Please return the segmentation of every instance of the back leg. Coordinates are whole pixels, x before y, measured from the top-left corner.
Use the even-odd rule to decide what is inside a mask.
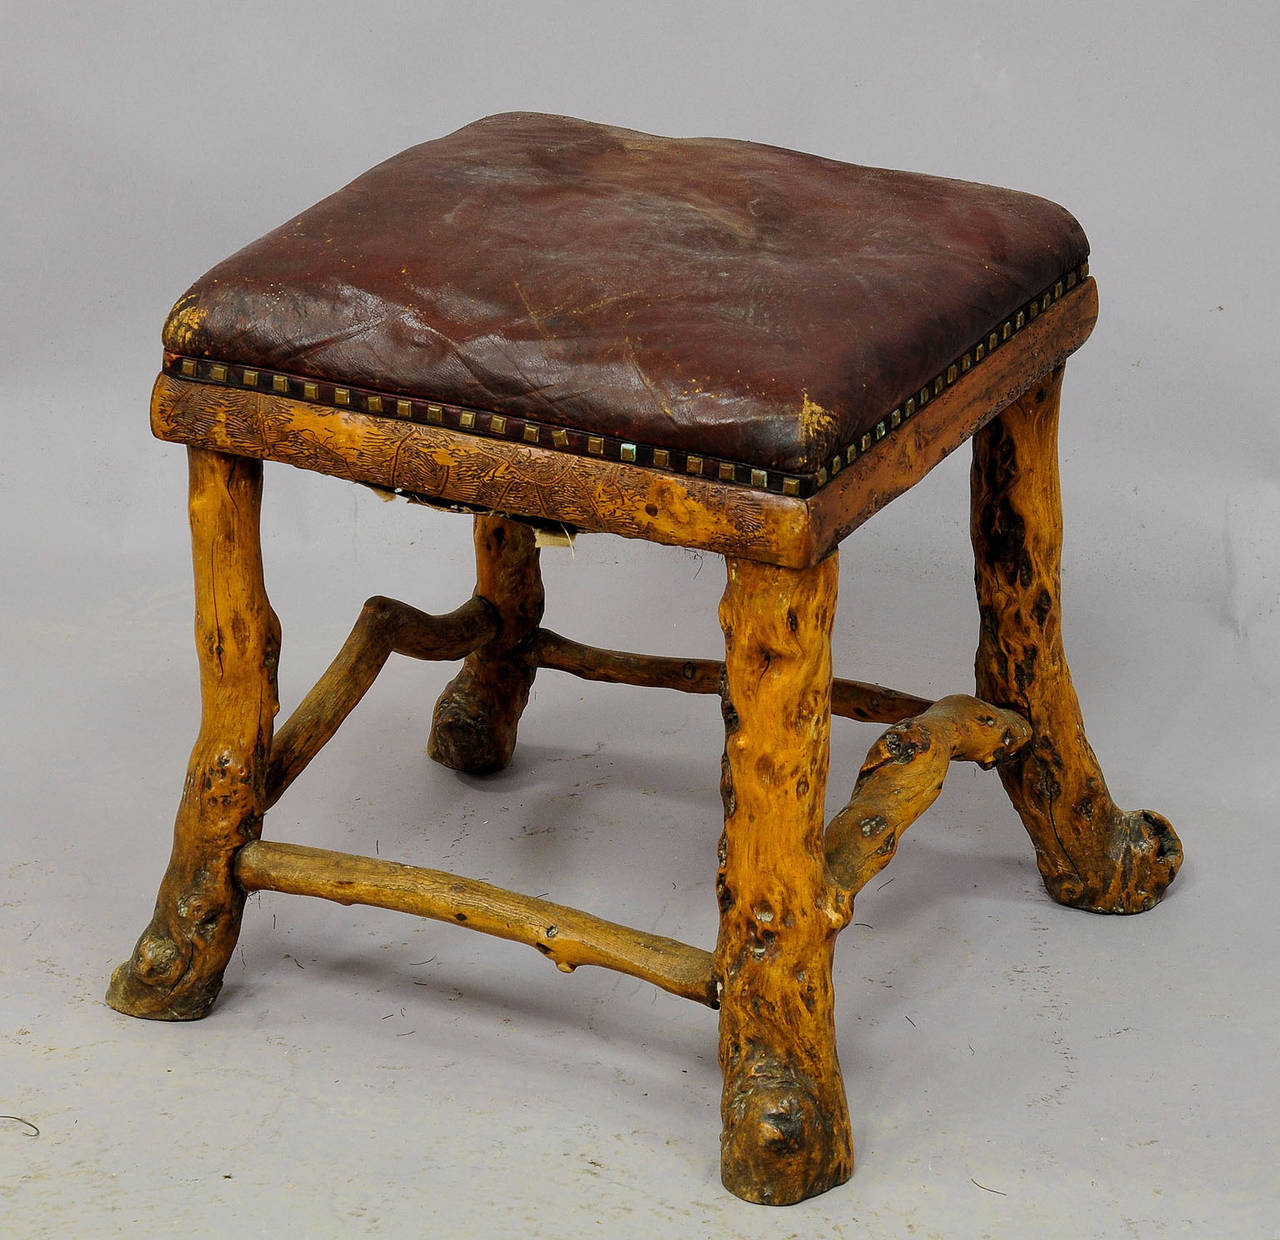
[[[975,435],[972,477],[972,528],[981,632],[976,663],[978,697],[1025,714],[1035,731],[1032,742],[999,768],[1001,778],[1035,845],[1039,868],[1050,895],[1060,903],[1099,912],[1133,913],[1154,907],[1177,873],[1183,856],[1180,841],[1167,820],[1152,811],[1122,811],[1114,804],[1085,733],[1062,643],[1060,593],[1062,521],[1057,451],[1059,400],[1063,370],[1058,368]]]
[[[448,684],[435,705],[427,754],[442,765],[476,775],[503,769],[509,762],[514,749],[519,721],[537,670],[525,651],[543,616],[544,594],[533,528],[496,515],[477,515],[474,520],[477,579],[475,593],[495,606],[502,626],[494,638],[467,657],[459,674]]]

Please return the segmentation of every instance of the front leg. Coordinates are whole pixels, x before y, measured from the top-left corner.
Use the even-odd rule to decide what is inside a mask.
[[[275,682],[281,630],[265,593],[259,535],[262,466],[259,461],[189,448],[190,510],[196,601],[196,639],[203,714],[174,828],[174,847],[151,920],[129,960],[115,971],[106,1002],[125,1014],[155,1019],[188,1020],[207,1015],[221,987],[223,972],[237,940],[245,896],[232,875],[236,850],[260,834],[273,721],[278,708]]]
[[[837,559],[834,553],[810,570],[794,570],[730,558],[720,617],[726,640],[725,751],[722,780],[725,820],[717,882],[720,928],[714,964],[721,1004],[719,1054],[724,1075],[722,1177],[726,1188],[748,1201],[779,1205],[793,1203],[843,1183],[852,1172],[853,1153],[847,1104],[836,1054],[831,969],[834,942],[848,915],[839,909],[824,864],[824,793],[828,770],[831,681],[830,637],[836,603]]]
[[[1183,852],[1175,831],[1163,817],[1150,811],[1123,812],[1112,800],[1085,733],[1062,643],[1060,593],[1062,519],[1057,457],[1057,430],[1062,368],[1008,407],[974,438],[972,527],[981,633],[976,663],[978,697],[1025,714],[1035,731],[1032,743],[1000,767],[1001,778],[1035,845],[1039,867],[1049,894],[1060,903],[1099,912],[1133,913],[1154,907],[1178,871]]]

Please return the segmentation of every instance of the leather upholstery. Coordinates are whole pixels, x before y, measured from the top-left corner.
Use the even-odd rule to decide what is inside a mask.
[[[561,117],[506,113],[398,154],[214,268],[178,302],[165,326],[165,347],[173,352],[454,404],[771,469],[810,473],[865,433],[988,332],[1085,260],[1088,242],[1068,212],[1038,197],[969,183],[851,165],[773,147],[719,139],[668,139]]]

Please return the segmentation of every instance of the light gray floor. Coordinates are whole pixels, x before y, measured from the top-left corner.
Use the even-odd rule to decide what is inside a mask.
[[[811,1237],[1258,1237],[1277,1235],[1276,850],[1280,456],[1273,404],[1277,92],[1268,66],[1271,9],[1242,3],[1207,20],[1198,6],[958,6],[954,14],[797,4],[784,17],[734,7],[478,5],[462,12],[375,4],[175,13],[123,5],[108,29],[90,6],[16,6],[3,12],[3,354],[0,868],[0,1107],[0,1126],[0,1233],[7,1235]],[[144,412],[166,305],[205,266],[383,155],[487,112],[520,105],[669,131],[725,133],[1036,189],[1073,206],[1091,233],[1104,310],[1096,335],[1069,368],[1064,423],[1067,642],[1092,739],[1120,803],[1163,810],[1181,831],[1189,859],[1164,905],[1141,918],[1107,919],[1059,909],[1042,893],[1027,840],[994,776],[960,768],[879,883],[865,893],[838,952],[839,1035],[859,1162],[849,1186],[782,1212],[739,1204],[718,1186],[715,1016],[630,980],[587,968],[565,978],[527,949],[398,915],[273,896],[252,900],[220,1005],[206,1022],[180,1026],[129,1021],[100,1002],[106,979],[148,918],[197,716],[180,451],[148,440]],[[488,782],[456,777],[422,756],[431,704],[451,669],[397,660],[333,743],[267,819],[269,836],[453,869],[706,945],[713,941],[720,724],[713,700],[541,677],[512,769]],[[267,475],[268,584],[285,629],[281,690],[287,712],[327,663],[369,593],[443,611],[471,590],[468,523],[274,466]],[[963,452],[845,545],[837,653],[840,672],[934,695],[969,687],[974,629]],[[716,655],[720,561],[599,536],[544,555],[551,626],[586,640],[659,652]],[[841,805],[875,728],[836,722],[830,807]]]

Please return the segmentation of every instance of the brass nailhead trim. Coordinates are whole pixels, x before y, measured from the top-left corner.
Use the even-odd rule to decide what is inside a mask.
[[[964,353],[929,383],[895,409],[870,432],[864,433],[846,448],[843,464],[852,464],[856,458],[911,417],[932,398],[942,394],[946,387],[956,382],[992,351],[1053,305],[1065,292],[1087,277],[1088,267],[1085,263],[1075,272],[1069,273],[1051,289],[1034,298],[991,331],[986,339]],[[823,485],[825,469],[821,469],[814,476],[818,486]],[[832,476],[838,471],[833,461]]]
[[[662,469],[682,470],[688,475],[769,490],[789,496],[809,496],[922,408],[1089,276],[1086,262],[1018,309],[933,378],[811,474],[797,475],[660,447],[637,444],[555,427],[543,427],[521,418],[383,395],[355,389],[357,400],[369,414],[421,421],[454,430],[545,445],[547,439],[555,449]],[[168,354],[164,368],[187,379],[253,389],[267,382],[262,369]],[[338,407],[351,407],[353,388],[267,371],[272,392]]]

